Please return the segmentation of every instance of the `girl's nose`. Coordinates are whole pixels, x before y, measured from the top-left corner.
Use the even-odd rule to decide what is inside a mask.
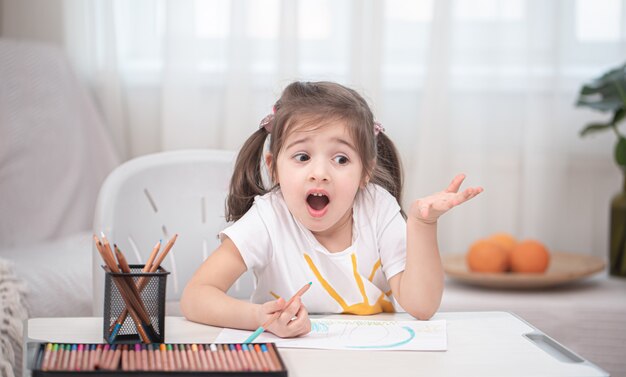
[[[311,169],[309,173],[309,180],[314,182],[315,181],[329,181],[330,178],[327,164],[322,161],[317,161],[310,165]]]

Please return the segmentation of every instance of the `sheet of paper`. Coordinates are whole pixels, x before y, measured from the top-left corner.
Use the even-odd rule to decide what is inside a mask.
[[[284,339],[266,332],[257,337],[255,342],[272,342],[282,348],[307,348],[353,350],[402,350],[425,351],[445,351],[447,347],[446,320],[420,321],[394,321],[355,319],[311,319],[312,329],[310,333],[301,337]],[[243,342],[253,332],[226,328],[220,332],[215,343],[236,343]]]

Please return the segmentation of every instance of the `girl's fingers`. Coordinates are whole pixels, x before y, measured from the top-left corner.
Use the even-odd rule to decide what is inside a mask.
[[[277,311],[282,310],[284,305],[285,305],[285,301],[282,297],[276,300],[267,302],[263,304],[263,312],[266,314],[270,315]]]
[[[471,199],[483,191],[483,187],[471,187],[459,192],[459,188],[465,177],[463,174],[458,174],[453,180],[446,190],[418,200],[417,204],[417,216],[423,219],[429,219],[429,216],[435,218],[435,219],[450,209]]]
[[[465,178],[465,174],[457,174],[459,175],[455,176],[449,185],[445,192],[452,193],[457,193],[462,183]]]
[[[298,336],[308,334],[311,330],[311,323],[309,318],[308,313],[304,305],[301,305],[299,309],[295,316],[297,318],[293,320],[288,324],[288,326],[292,336]]]
[[[468,188],[458,195],[457,195],[456,199],[454,203],[454,206],[461,204],[471,199],[476,196],[484,190],[480,187],[476,187],[478,188]]]
[[[438,199],[433,203],[429,203],[428,205],[421,205],[425,208],[430,208],[432,207],[441,210],[446,211],[467,201],[479,194],[482,190],[482,188],[468,188],[460,192],[454,194],[450,196],[445,196]]]
[[[294,300],[292,304],[287,307],[280,316],[278,320],[280,323],[285,325],[289,324],[296,315],[300,309],[301,307],[301,300],[299,297]]]
[[[305,334],[311,331],[311,326],[306,308],[302,304],[300,298],[297,298],[289,307],[288,306],[274,323],[273,333],[281,337],[293,337]]]
[[[259,319],[260,323],[264,323],[272,317],[278,312],[282,310],[286,303],[282,297],[276,300],[265,302],[261,307],[261,316]],[[269,327],[270,331],[275,334],[280,336],[280,332],[278,323],[280,319],[280,315]]]
[[[468,200],[476,196],[482,192],[483,191],[482,187],[477,187],[475,188],[468,188],[466,191],[466,200]]]

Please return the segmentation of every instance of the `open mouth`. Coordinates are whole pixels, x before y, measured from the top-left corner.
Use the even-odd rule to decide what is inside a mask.
[[[323,193],[315,192],[308,195],[306,200],[309,208],[309,212],[312,216],[316,217],[320,217],[324,215],[327,207],[329,203],[329,197]]]

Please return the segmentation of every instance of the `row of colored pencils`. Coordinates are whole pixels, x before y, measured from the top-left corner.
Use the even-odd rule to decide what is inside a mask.
[[[141,293],[145,288],[149,281],[147,276],[142,276],[135,282],[131,276],[127,276],[120,278],[116,276],[113,280],[126,306],[115,322],[111,325],[110,332],[109,342],[113,343],[119,330],[129,314],[134,323],[137,331],[143,343],[151,343],[159,337],[152,324],[150,316],[142,299]],[[102,232],[102,241],[95,234],[93,238],[97,249],[110,272],[117,274],[122,273],[132,273],[131,269],[124,255],[115,243],[114,248],[115,252],[112,250],[109,242]],[[151,253],[141,272],[144,273],[154,273],[159,269],[160,265],[173,246],[178,236],[176,233],[168,242],[162,252],[158,255],[161,245],[160,241],[156,244]]]
[[[107,344],[65,344],[47,343],[43,349],[40,365],[42,371],[78,371],[101,370],[144,371],[279,371],[283,368],[273,343],[237,344],[137,344],[132,345],[126,344],[111,345]]]

